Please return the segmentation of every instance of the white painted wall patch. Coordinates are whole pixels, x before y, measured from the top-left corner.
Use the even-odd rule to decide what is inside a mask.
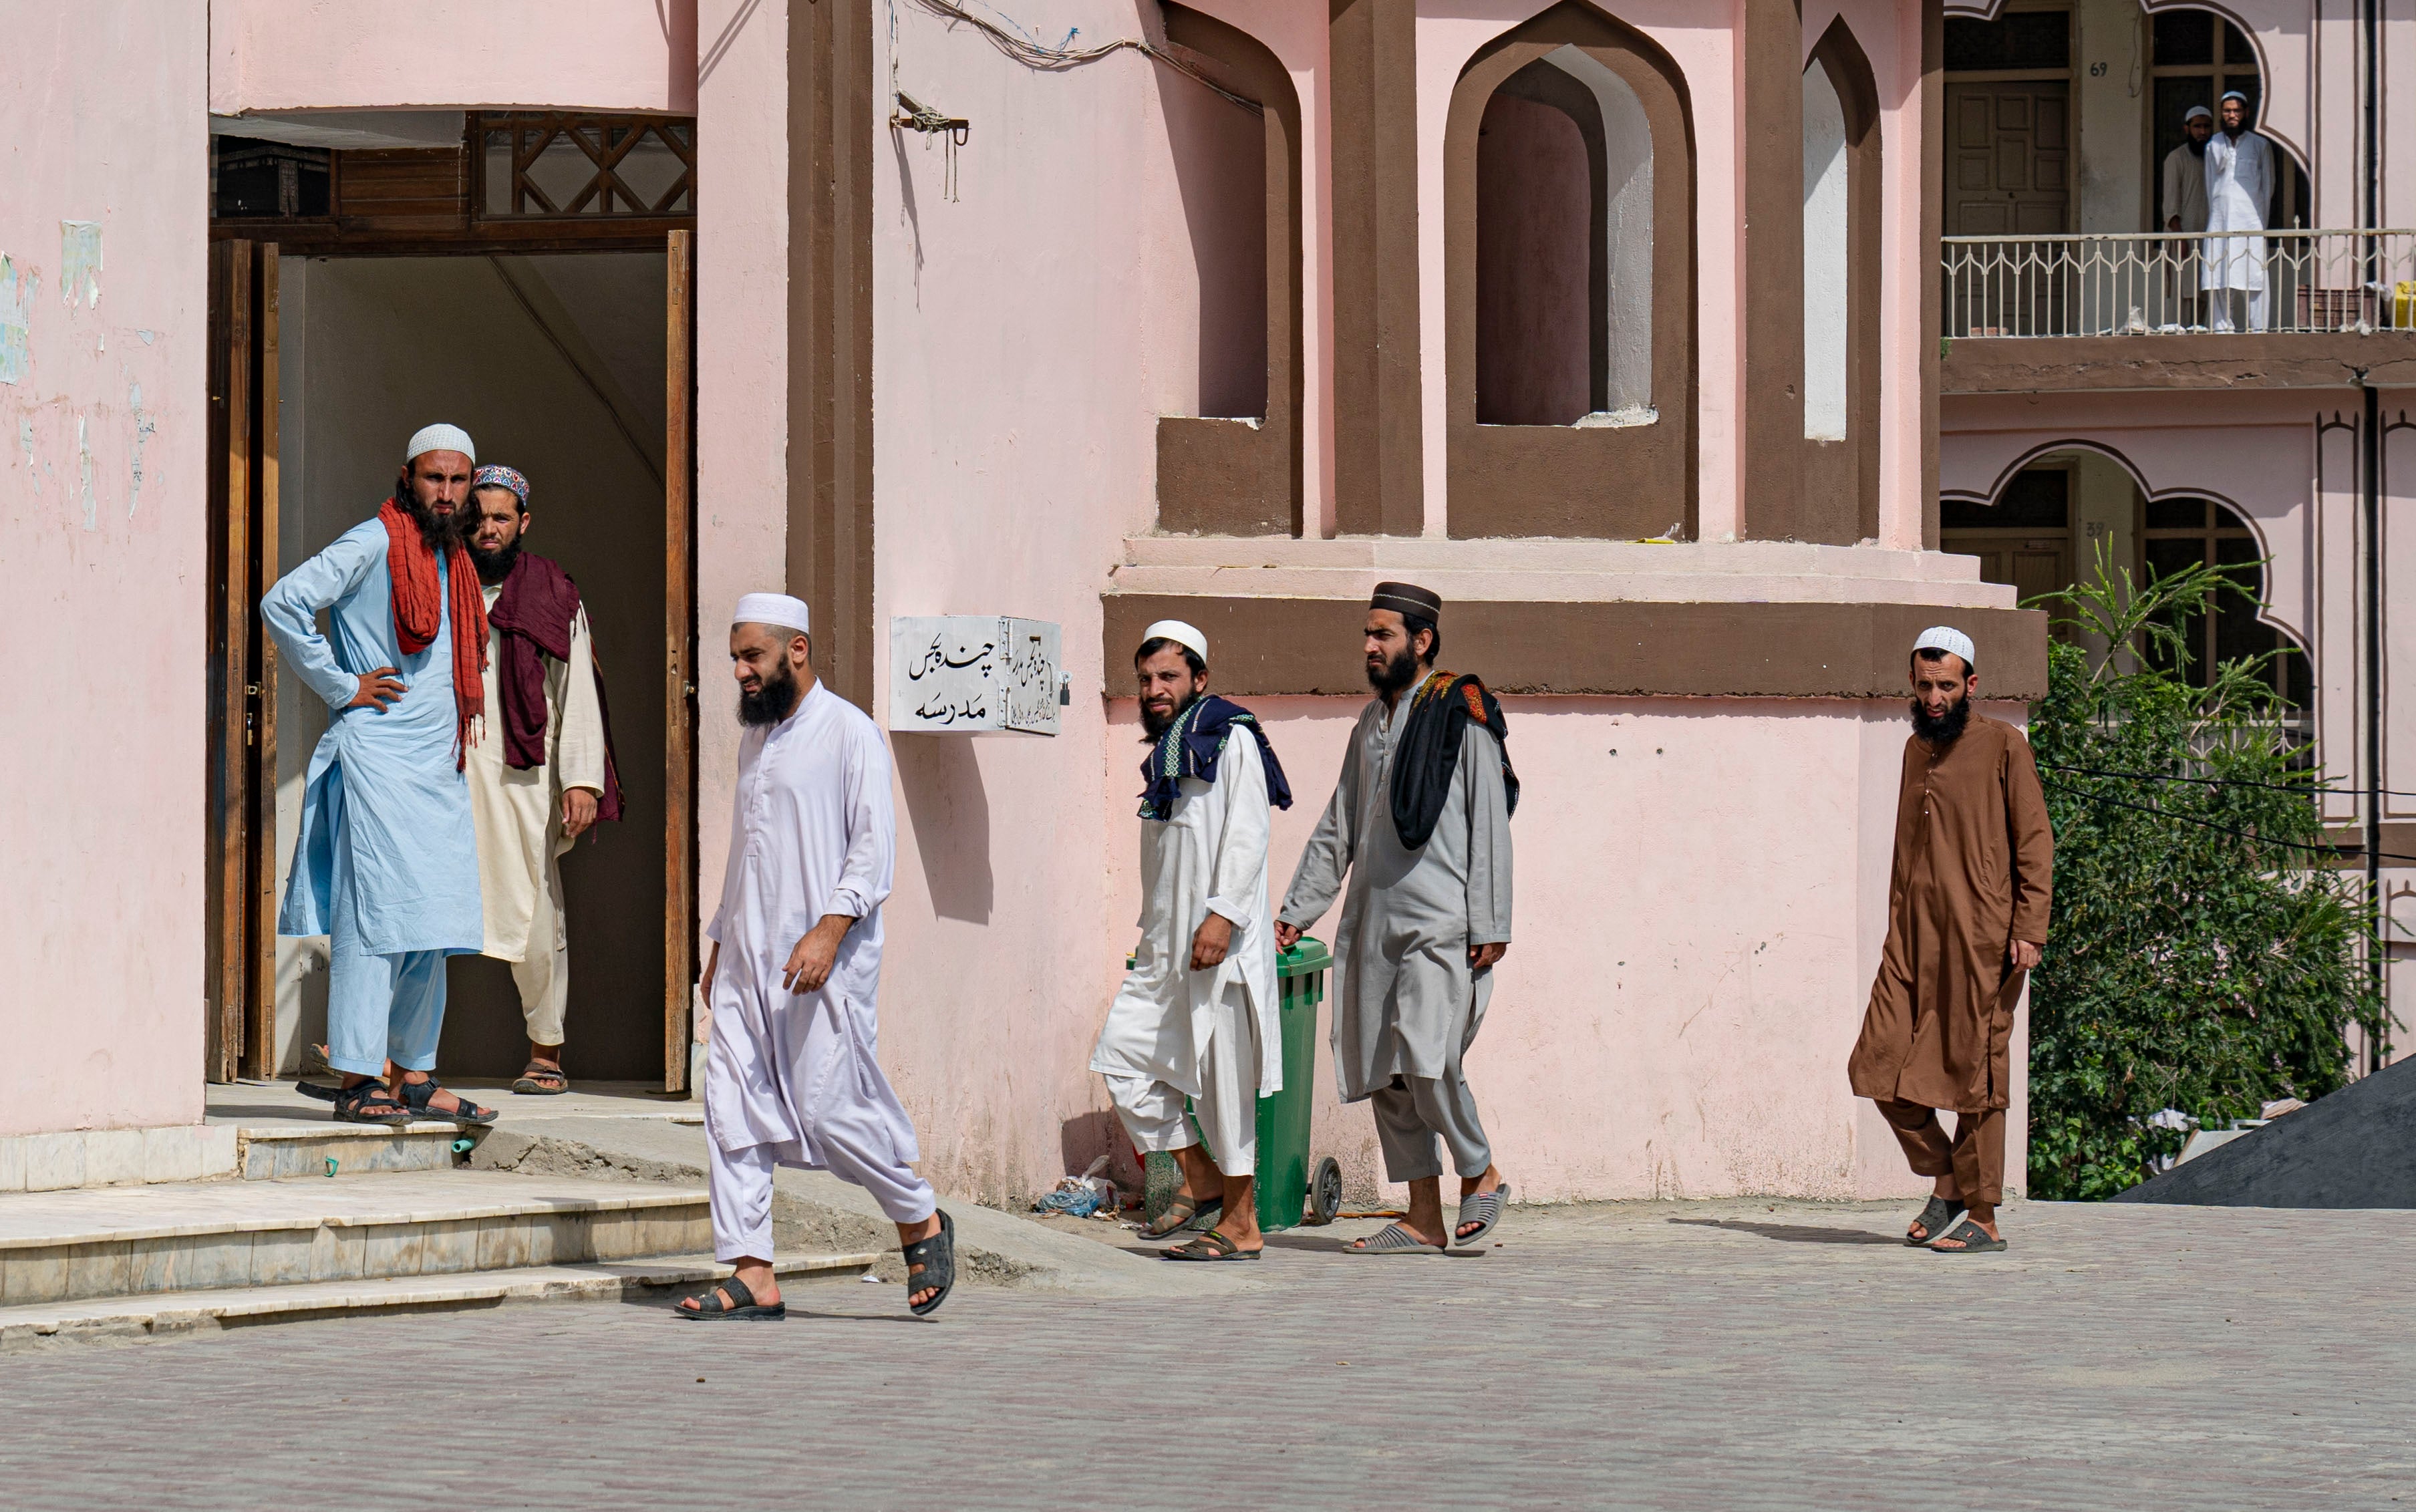
[[[101,225],[94,221],[62,220],[62,302],[72,309],[81,296],[88,309],[97,307],[100,295],[99,275],[103,267]]]

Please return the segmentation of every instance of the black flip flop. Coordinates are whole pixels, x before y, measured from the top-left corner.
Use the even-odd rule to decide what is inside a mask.
[[[2007,1242],[2001,1238],[1992,1238],[1973,1220],[1967,1218],[1950,1233],[1940,1236],[1941,1240],[1953,1240],[1959,1247],[1942,1249],[1935,1240],[1928,1247],[1933,1253],[1951,1255],[1997,1252],[2008,1249]]]
[[[532,1060],[528,1064],[511,1088],[516,1095],[550,1096],[566,1094],[570,1089],[569,1081],[561,1066]],[[559,1084],[548,1085],[549,1080]]]
[[[1231,1238],[1215,1229],[1210,1229],[1189,1242],[1162,1251],[1162,1258],[1170,1261],[1210,1263],[1240,1261],[1254,1262],[1261,1258],[1262,1250],[1243,1250]]]
[[[936,1293],[920,1304],[910,1303],[910,1311],[918,1316],[929,1315],[944,1302],[954,1283],[953,1219],[944,1211],[940,1212],[941,1232],[936,1235],[904,1246],[902,1253],[908,1271],[906,1283],[910,1297],[916,1292],[936,1287]],[[917,1264],[925,1267],[919,1274],[912,1269]]]
[[[785,1317],[785,1302],[776,1302],[767,1306],[757,1302],[749,1289],[733,1275],[717,1283],[717,1287],[683,1300],[693,1300],[699,1305],[694,1308],[675,1305],[672,1309],[675,1316],[697,1321],[776,1321]],[[717,1290],[730,1297],[727,1304]]]
[[[1913,1221],[1924,1230],[1922,1236],[1915,1238],[1908,1232],[1904,1241],[1908,1247],[1924,1247],[1946,1232],[1955,1218],[1967,1209],[1961,1199],[1948,1200],[1933,1194]]]

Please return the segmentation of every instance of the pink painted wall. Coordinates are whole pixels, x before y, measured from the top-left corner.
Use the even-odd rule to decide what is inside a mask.
[[[357,0],[208,0],[209,112],[223,114],[256,110],[437,106],[556,107],[685,113],[697,109],[698,0],[421,0],[400,5],[364,4]]]
[[[13,86],[0,102],[0,633],[11,736],[0,745],[0,908],[10,975],[0,1000],[0,1133],[197,1123],[201,1114],[204,709],[205,86],[207,16],[202,0],[91,0],[72,7],[15,3],[0,8]],[[97,225],[98,263],[71,281],[65,221]]]

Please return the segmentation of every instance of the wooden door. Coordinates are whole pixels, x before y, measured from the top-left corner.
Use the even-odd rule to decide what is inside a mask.
[[[205,1075],[216,1081],[276,1073],[276,747],[273,722],[278,673],[274,644],[263,634],[257,611],[260,595],[279,573],[278,487],[279,338],[277,244],[223,239],[210,245],[208,693],[205,1006]]]
[[[697,970],[695,956],[695,643],[693,599],[693,231],[676,230],[669,233],[666,286],[665,607],[666,678],[664,1091],[687,1090],[692,1005]]]
[[[1949,83],[1948,87],[1945,214],[1947,235],[2017,238],[2062,234],[2070,224],[2068,81],[2042,80]],[[1965,287],[1948,291],[1953,332],[1971,335],[2044,335],[2062,331],[2075,273],[2065,251],[2055,243],[2015,244],[1973,263]]]

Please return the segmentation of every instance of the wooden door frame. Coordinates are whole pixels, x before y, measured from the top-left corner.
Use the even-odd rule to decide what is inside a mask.
[[[273,643],[263,634],[255,609],[262,589],[278,575],[277,451],[279,388],[278,244],[227,238],[209,245],[208,471],[207,688],[205,878],[205,1080],[220,1082],[276,1074],[276,752],[273,714],[278,674]]]
[[[666,268],[665,637],[665,749],[664,1092],[689,1090],[688,1064],[695,982],[697,888],[695,834],[696,626],[694,609],[694,231],[674,229],[668,234]]]

